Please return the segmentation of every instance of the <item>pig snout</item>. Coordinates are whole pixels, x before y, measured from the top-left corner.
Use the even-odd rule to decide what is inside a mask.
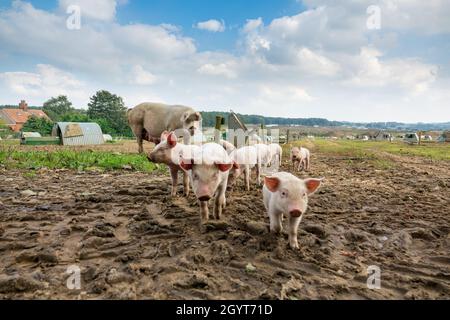
[[[209,186],[199,186],[196,193],[197,195],[198,200],[203,201],[207,201],[211,199],[210,190],[208,187]]]
[[[289,211],[290,216],[294,218],[297,218],[301,216],[302,214],[302,212],[300,210],[296,209]]]
[[[154,160],[153,154],[151,153],[147,155],[147,159],[151,162],[155,161]]]

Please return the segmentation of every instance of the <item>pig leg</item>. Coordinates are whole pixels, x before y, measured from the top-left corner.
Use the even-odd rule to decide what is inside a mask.
[[[305,170],[309,171],[310,169],[310,157],[309,155],[306,159],[306,165],[307,169]]]
[[[227,185],[226,181],[223,181],[218,187],[215,199],[215,202],[213,212],[214,217],[218,220],[222,218],[221,217],[222,211],[225,206],[226,200],[225,196],[226,186]]]
[[[201,223],[207,222],[209,218],[208,201],[197,201],[199,202],[200,210],[201,219]]]
[[[257,181],[259,186],[261,185],[261,164],[262,163],[258,162],[256,168]]]
[[[270,229],[270,231],[274,233],[279,234],[282,232],[282,216],[283,214],[274,210],[269,209]]]
[[[245,179],[246,189],[248,191],[250,191],[250,169],[248,165],[247,164],[244,168]]]
[[[187,196],[188,196],[190,191],[189,180],[189,175],[185,172],[183,172],[183,181],[184,195]]]
[[[178,168],[173,166],[170,166],[170,172],[172,180],[171,195],[173,197],[175,197],[177,193],[178,175]]]
[[[144,152],[143,147],[143,140],[141,136],[138,136],[137,139],[138,147],[138,151],[141,155]]]
[[[294,218],[294,217],[289,216],[289,228],[288,232],[289,240],[289,244],[292,249],[299,249],[299,247],[297,237],[298,228],[302,218],[302,216]]]
[[[133,129],[133,131],[135,134],[137,140],[138,146],[138,151],[140,154],[144,152],[143,147],[143,140],[145,132],[143,127],[142,126],[135,128],[135,132]]]

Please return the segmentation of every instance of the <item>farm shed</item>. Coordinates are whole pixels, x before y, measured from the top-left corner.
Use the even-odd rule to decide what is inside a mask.
[[[38,132],[22,132],[21,137],[22,138],[40,138],[42,137],[40,133]]]
[[[404,137],[403,141],[410,144],[418,144],[419,142],[419,135],[418,137],[417,133],[408,133],[404,135]]]
[[[379,141],[392,141],[394,138],[391,134],[387,132],[379,131],[374,135],[373,139]]]
[[[52,136],[56,136],[60,138],[62,145],[70,145],[74,146],[85,145],[96,145],[104,143],[104,139],[102,131],[100,127],[97,123],[83,123],[63,122],[59,122],[54,125],[52,132]]]

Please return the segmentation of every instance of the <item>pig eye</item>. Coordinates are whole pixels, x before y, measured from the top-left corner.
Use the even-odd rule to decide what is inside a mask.
[[[196,180],[199,178],[198,174],[194,173],[193,175],[193,179]]]
[[[282,197],[286,197],[287,195],[287,191],[281,191],[281,195]]]

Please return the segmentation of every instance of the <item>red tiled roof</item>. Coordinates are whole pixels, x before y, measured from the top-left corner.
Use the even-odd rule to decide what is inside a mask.
[[[1,112],[5,113],[8,118],[12,120],[17,124],[21,123],[25,123],[28,119],[30,117],[34,115],[35,116],[40,117],[44,117],[48,118],[48,116],[41,110],[35,110],[29,109],[25,111],[21,109],[1,109],[0,112]]]

